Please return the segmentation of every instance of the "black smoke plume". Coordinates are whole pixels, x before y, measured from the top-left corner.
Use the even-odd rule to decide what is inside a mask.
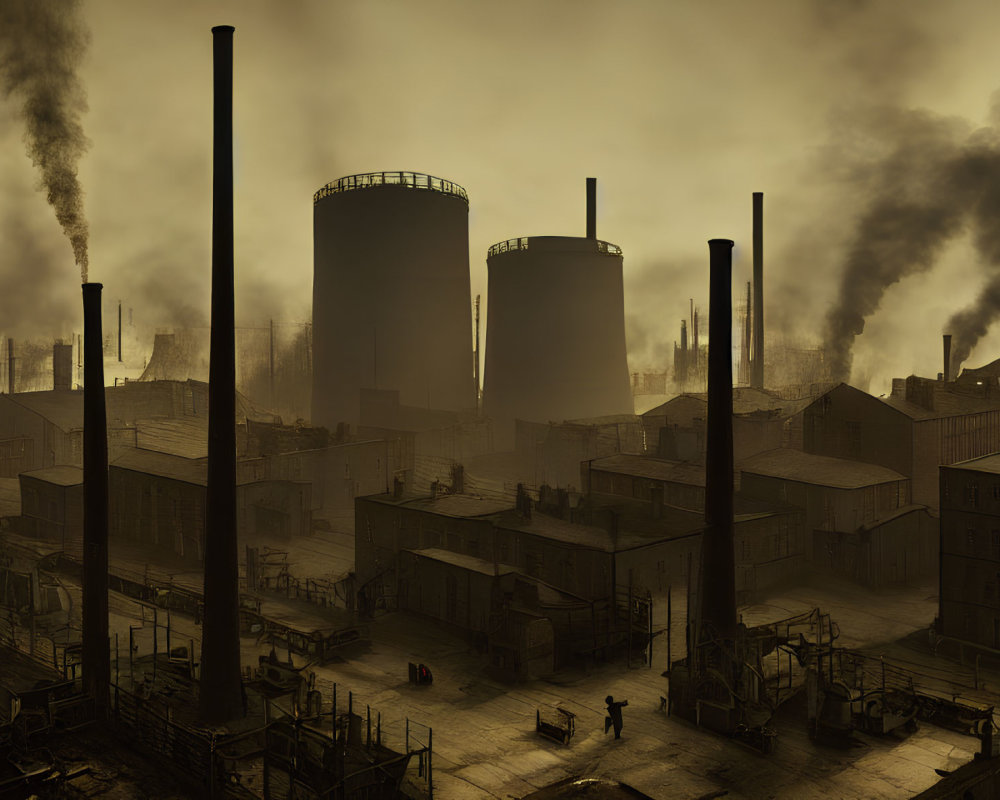
[[[887,288],[905,277],[931,268],[947,242],[971,226],[978,255],[997,272],[971,307],[953,316],[945,330],[954,335],[953,363],[957,366],[965,358],[993,320],[1000,316],[1000,236],[994,224],[1000,213],[1000,134],[992,127],[969,133],[969,126],[957,120],[939,118],[924,112],[884,111],[880,112],[882,128],[894,143],[889,153],[859,167],[852,181],[870,199],[855,228],[838,297],[826,320],[826,346],[834,379],[847,380],[850,375],[854,337],[863,332],[866,318],[876,311]]]
[[[87,108],[85,92],[76,72],[90,38],[79,17],[77,0],[3,0],[0,4],[0,79],[6,97],[18,100],[26,128],[24,137],[28,155],[41,173],[40,182],[61,226],[71,243],[83,283],[88,279],[88,227],[83,210],[83,194],[77,175],[78,162],[89,145],[79,118]]]

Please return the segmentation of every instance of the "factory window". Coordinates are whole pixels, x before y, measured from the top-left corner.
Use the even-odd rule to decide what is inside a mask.
[[[971,550],[975,547],[976,533],[975,529],[969,528],[966,532],[967,549]]]
[[[974,506],[978,506],[978,485],[975,483],[966,484],[965,497],[966,503]]]

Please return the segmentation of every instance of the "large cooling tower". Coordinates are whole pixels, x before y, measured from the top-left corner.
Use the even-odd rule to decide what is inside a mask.
[[[493,418],[496,447],[504,449],[512,444],[514,418],[539,422],[633,413],[626,354],[623,295],[623,261],[620,247],[592,238],[546,236],[515,239],[494,245],[488,252],[488,314],[483,399],[484,413]]]
[[[312,422],[332,428],[339,422],[358,423],[361,388],[399,390],[401,404],[452,410],[476,408],[471,335],[472,330],[468,246],[468,198],[463,188],[449,181],[419,173],[387,172],[347,176],[324,186],[314,197],[313,378]]]

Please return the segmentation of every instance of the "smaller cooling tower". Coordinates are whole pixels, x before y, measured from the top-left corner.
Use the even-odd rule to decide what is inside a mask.
[[[633,413],[626,354],[623,288],[623,260],[620,247],[592,238],[542,236],[516,239],[495,244],[488,252],[488,316],[483,398],[484,413],[493,418],[496,448],[507,449],[513,445],[514,419],[541,422]]]

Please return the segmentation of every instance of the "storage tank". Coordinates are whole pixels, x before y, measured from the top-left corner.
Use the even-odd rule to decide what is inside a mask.
[[[450,181],[415,172],[381,172],[345,176],[324,186],[314,196],[313,374],[313,424],[332,427],[341,422],[358,424],[361,388],[398,390],[400,404],[458,411],[476,408],[472,348],[471,298],[468,247],[468,198],[465,189]]]
[[[514,419],[541,422],[633,413],[626,353],[623,287],[623,259],[620,247],[594,238],[543,236],[514,239],[493,245],[488,252],[488,315],[483,397],[484,413],[494,419],[494,441],[498,449],[508,449],[513,445]]]

